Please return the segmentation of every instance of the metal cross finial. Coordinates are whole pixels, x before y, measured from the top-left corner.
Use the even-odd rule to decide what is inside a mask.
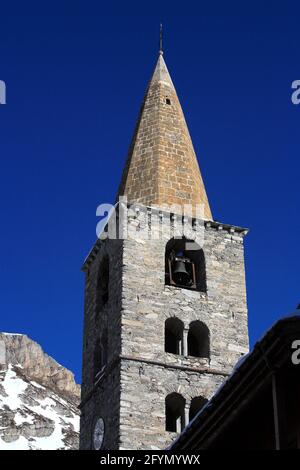
[[[160,34],[159,49],[159,54],[162,55],[163,55],[163,26],[161,22],[160,27]]]

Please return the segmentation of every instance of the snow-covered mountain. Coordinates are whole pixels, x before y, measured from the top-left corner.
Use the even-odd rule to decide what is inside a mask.
[[[78,449],[79,433],[79,411],[77,407],[79,399],[80,387],[75,383],[73,374],[44,353],[39,345],[24,335],[0,333],[0,450],[13,450],[30,449],[35,450]]]

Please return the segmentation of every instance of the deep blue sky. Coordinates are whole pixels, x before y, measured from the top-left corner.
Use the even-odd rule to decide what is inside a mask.
[[[165,22],[165,58],[184,109],[203,174],[215,220],[251,228],[245,244],[251,345],[274,320],[294,309],[300,300],[299,281],[300,240],[299,205],[300,107],[291,104],[291,82],[300,78],[299,55],[300,33],[300,6],[293,2],[252,2],[250,6],[227,2],[114,2],[104,9],[102,2],[65,1],[36,3],[19,1],[8,7],[1,2],[0,53],[0,79],[7,83],[7,105],[0,107],[0,135],[1,181],[0,188],[1,244],[0,287],[1,315],[0,331],[24,332],[40,343],[49,354],[74,371],[80,381],[83,310],[83,274],[79,271],[83,260],[95,240],[96,206],[103,202],[113,202],[142,97],[157,58],[159,22]]]

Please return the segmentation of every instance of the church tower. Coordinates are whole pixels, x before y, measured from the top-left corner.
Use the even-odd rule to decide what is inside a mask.
[[[116,219],[120,227],[117,236],[106,235],[99,238],[85,261],[83,268],[86,276],[83,354],[83,370],[80,443],[81,449],[164,449],[171,443],[231,372],[239,357],[248,351],[248,335],[243,240],[248,230],[239,227],[214,221],[192,142],[178,98],[161,51],[145,95],[128,155],[118,195],[127,198],[127,203],[117,204]]]

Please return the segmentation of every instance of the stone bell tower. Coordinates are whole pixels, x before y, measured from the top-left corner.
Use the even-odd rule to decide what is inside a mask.
[[[248,230],[214,221],[193,146],[181,107],[161,51],[145,95],[130,148],[118,195],[127,197],[129,209],[122,221],[127,237],[100,237],[82,266],[86,276],[83,354],[83,375],[81,409],[81,449],[164,449],[188,423],[226,378],[241,355],[248,351],[248,337],[243,238]],[[188,209],[182,214],[181,208],[188,204]],[[196,210],[197,206],[202,208],[201,216]],[[136,236],[142,232],[148,236]],[[171,210],[170,204],[178,208]]]

